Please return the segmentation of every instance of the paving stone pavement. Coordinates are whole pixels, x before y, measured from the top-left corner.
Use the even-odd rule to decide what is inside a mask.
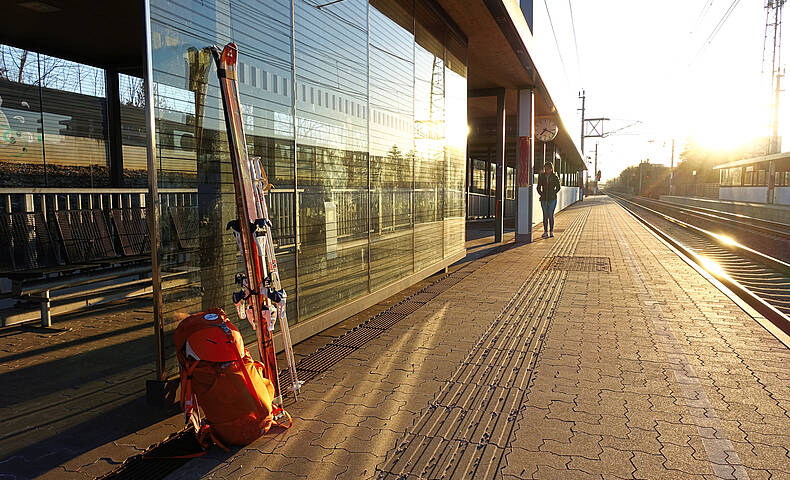
[[[511,248],[468,265],[473,273],[305,386],[302,397],[289,409],[296,420],[291,430],[268,436],[230,455],[215,452],[187,464],[168,478],[378,478],[558,478],[790,478],[790,351],[726,296],[617,205],[598,196],[573,207],[557,217],[557,237]],[[612,269],[589,269],[590,261],[549,263],[549,256],[598,257],[592,262]]]
[[[790,478],[790,351],[729,299],[618,206],[602,196],[575,205],[557,216],[556,237],[510,248],[466,264],[463,279],[304,386],[299,400],[288,407],[295,420],[291,430],[273,432],[248,446],[226,453],[216,448],[170,475],[170,479],[303,478],[449,478]],[[90,478],[106,460],[99,449],[47,474],[44,478]],[[362,320],[353,318],[299,345],[300,356],[326,343]],[[171,419],[136,434],[161,440],[163,431],[174,428]]]

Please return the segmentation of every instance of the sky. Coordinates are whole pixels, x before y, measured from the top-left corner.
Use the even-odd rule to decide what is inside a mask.
[[[763,0],[534,0],[534,35],[538,48],[538,68],[557,103],[566,127],[578,137],[580,121],[578,91],[586,91],[587,118],[609,117],[608,131],[628,127],[604,139],[585,139],[585,156],[592,156],[598,142],[598,164],[604,180],[615,177],[626,167],[647,158],[653,163],[670,164],[671,142],[675,138],[675,162],[687,138],[692,137],[704,145],[716,148],[734,147],[752,138],[769,133],[769,103],[772,99],[769,75],[761,73],[766,16]],[[780,135],[790,138],[789,106],[784,94],[781,99]],[[731,6],[733,10],[715,35],[711,35]],[[573,26],[577,32],[574,43]]]

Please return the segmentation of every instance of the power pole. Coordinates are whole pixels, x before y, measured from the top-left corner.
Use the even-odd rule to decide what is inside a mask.
[[[766,11],[766,21],[763,54],[763,72],[766,73],[768,60],[767,53],[770,47],[770,72],[771,92],[774,97],[772,104],[771,128],[771,134],[767,150],[767,154],[779,153],[781,147],[778,132],[778,121],[780,82],[783,72],[781,61],[782,10],[786,0],[767,0],[765,5]]]
[[[770,154],[780,153],[781,149],[781,144],[778,132],[779,105],[780,99],[780,83],[781,79],[784,75],[780,73],[776,73],[775,90],[775,100],[773,108],[772,133]]]
[[[641,197],[642,191],[642,180],[643,176],[642,169],[644,162],[645,161],[640,161],[639,168],[639,194]]]
[[[675,140],[676,139],[672,138],[671,147],[671,162],[669,182],[669,194],[673,196],[673,183],[674,161],[674,156]]]
[[[593,190],[594,195],[598,195],[598,170],[597,166],[598,156],[598,143],[596,143],[595,148],[594,166],[594,170],[593,175],[595,176],[594,185],[594,192]]]
[[[581,99],[582,105],[580,109],[581,113],[581,136],[580,140],[581,144],[582,163],[586,163],[586,159],[584,151],[585,127],[585,103],[586,97],[585,92],[583,89],[579,94],[579,98]],[[586,169],[585,170],[586,182],[584,182],[584,190],[587,190],[589,186],[589,176]],[[584,192],[582,192],[581,197],[583,200],[584,196]]]

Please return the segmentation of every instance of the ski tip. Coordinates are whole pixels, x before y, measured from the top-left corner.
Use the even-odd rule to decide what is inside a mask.
[[[221,59],[225,65],[235,65],[237,60],[238,49],[235,43],[232,42],[227,44],[224,48],[222,52]]]

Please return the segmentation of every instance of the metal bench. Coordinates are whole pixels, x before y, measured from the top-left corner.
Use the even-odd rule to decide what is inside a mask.
[[[55,211],[48,223],[41,212],[0,214],[0,242],[10,244],[10,257],[0,257],[0,276],[11,279],[11,290],[2,297],[38,302],[40,306],[41,324],[46,327],[51,327],[52,305],[52,292],[111,281],[131,276],[139,276],[137,280],[99,286],[86,291],[64,292],[57,297],[58,301],[82,304],[79,298],[100,296],[102,301],[125,297],[117,290],[133,287],[140,283],[151,283],[143,278],[150,273],[150,257],[138,254],[145,249],[146,237],[140,230],[139,216],[132,212],[125,215],[121,211],[116,225],[121,245],[126,244],[133,251],[135,247],[135,241],[140,244],[137,255],[121,256],[115,250],[114,239],[103,212],[97,209]],[[136,231],[139,235],[126,235],[131,231]]]
[[[172,206],[168,208],[175,229],[177,245],[180,250],[188,251],[197,249],[199,247],[198,224],[198,214],[196,206]]]
[[[103,212],[99,209],[85,209],[83,210],[63,210],[55,212],[56,224],[60,234],[68,263],[75,264],[109,259],[118,257],[113,245],[113,240]]]
[[[151,289],[150,236],[144,207],[111,209],[106,215],[99,209],[64,210],[51,213],[48,221],[41,212],[0,214],[0,245],[9,245],[10,256],[0,255],[0,277],[11,279],[11,291],[0,293],[0,298],[9,298],[39,303],[41,325],[51,327],[53,314],[63,313],[87,306],[149,293]],[[176,236],[165,250],[187,255],[199,247],[197,209],[193,205],[168,208]],[[189,284],[189,274],[195,269],[182,265],[183,261],[162,273],[163,287],[177,287]],[[14,315],[12,322],[7,315],[0,319],[0,324],[6,325],[34,320],[38,314],[29,312]]]
[[[123,255],[128,257],[150,253],[151,249],[150,239],[145,207],[139,207],[137,208],[116,209],[110,210],[110,215],[119,238]]]

